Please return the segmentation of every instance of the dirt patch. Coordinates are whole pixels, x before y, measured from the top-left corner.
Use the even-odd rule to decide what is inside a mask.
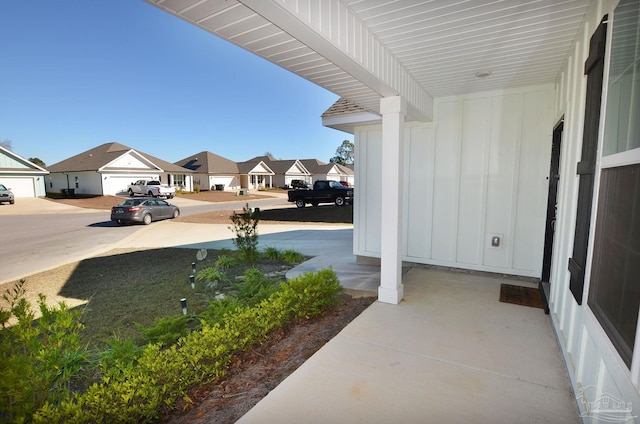
[[[231,423],[235,422],[338,333],[374,301],[374,297],[355,297],[345,294],[340,303],[327,311],[324,316],[308,319],[301,319],[286,327],[275,331],[266,343],[233,358],[227,377],[221,382],[194,390],[188,395],[194,403],[185,411],[176,411],[166,417],[162,422],[174,424],[199,423]]]
[[[322,205],[322,206],[306,208],[297,208],[294,206],[269,208],[260,210],[260,224],[279,224],[297,222],[295,223],[332,224],[353,224],[353,207],[350,205],[340,207],[333,205]],[[187,216],[182,216],[176,220],[182,222],[209,224],[231,224],[230,216],[235,212],[242,213],[242,209],[237,210],[222,210]]]
[[[102,196],[84,196],[78,195],[72,198],[60,198],[52,194],[45,199],[55,202],[83,208],[93,209],[108,210],[113,206],[121,202],[129,196],[114,196],[110,195]],[[206,202],[225,202],[246,201],[266,198],[271,197],[267,192],[251,193],[246,195],[238,196],[235,191],[203,191],[199,193],[180,194],[175,197]],[[274,190],[274,192],[278,192],[287,193],[283,191]]]

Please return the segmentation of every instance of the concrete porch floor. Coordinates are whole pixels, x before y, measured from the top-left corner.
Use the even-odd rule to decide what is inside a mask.
[[[405,300],[397,306],[376,302],[240,419],[238,423],[349,423],[353,422],[372,423],[462,423],[571,423],[580,421],[575,399],[549,317],[540,309],[498,302],[502,282],[523,285],[532,284],[481,275],[413,267],[404,276]]]

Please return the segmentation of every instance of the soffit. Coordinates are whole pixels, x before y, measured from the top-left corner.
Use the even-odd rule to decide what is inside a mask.
[[[330,0],[319,2],[315,0],[145,0],[313,82],[368,111],[379,113],[379,101],[381,97],[401,94],[412,83],[433,98],[483,91],[554,82],[560,72],[582,23],[589,4],[589,0],[436,0],[428,1],[406,0]],[[477,78],[476,72],[492,72],[487,78]],[[421,107],[419,98],[415,103],[418,117]],[[381,69],[390,63],[389,69]]]

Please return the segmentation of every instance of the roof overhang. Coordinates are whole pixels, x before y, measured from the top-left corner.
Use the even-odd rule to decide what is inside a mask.
[[[418,2],[411,0],[310,0],[285,1],[274,0],[145,0],[151,4],[260,56],[348,100],[374,115],[379,115],[381,97],[402,96],[407,103],[407,120],[431,121],[434,98],[556,82],[590,5],[591,0],[538,0],[534,2],[469,0],[464,2],[443,1]],[[326,120],[329,127],[350,131],[353,122],[373,122],[373,116],[351,116],[343,122],[334,118]]]

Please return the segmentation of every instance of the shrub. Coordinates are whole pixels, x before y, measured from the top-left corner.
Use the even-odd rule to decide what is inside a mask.
[[[220,299],[210,302],[206,309],[197,316],[201,321],[204,324],[212,325],[221,321],[225,316],[233,313],[237,308],[241,306],[241,303],[234,299],[230,298],[223,298],[225,299]]]
[[[196,278],[199,281],[206,282],[211,284],[216,288],[220,289],[224,287],[227,281],[227,277],[225,273],[216,267],[208,267],[203,269],[197,273]]]
[[[230,229],[234,232],[236,236],[233,242],[236,247],[240,252],[243,258],[248,264],[253,265],[257,259],[258,253],[257,249],[258,237],[257,227],[259,220],[259,213],[254,211],[246,204],[243,208],[243,213],[239,214],[234,212],[231,218],[233,225]]]
[[[31,305],[25,298],[24,280],[20,280],[11,290],[6,290],[2,297],[10,309],[1,308],[2,329],[0,337],[0,419],[17,422],[30,420],[33,413],[45,404],[54,404],[62,400],[76,381],[81,370],[89,364],[87,349],[80,344],[79,335],[82,326],[80,322],[80,312],[72,311],[62,302],[52,307],[47,306],[45,295],[39,295],[38,306],[42,317],[34,321],[35,313]]]
[[[155,320],[153,325],[149,327],[145,327],[139,324],[136,324],[136,328],[144,335],[147,343],[158,343],[164,346],[169,346],[177,342],[179,338],[184,336],[189,333],[188,322],[188,317],[184,315],[177,316],[174,316],[158,318]]]
[[[276,248],[272,247],[267,247],[263,252],[263,256],[267,259],[273,261],[277,261],[281,259],[282,255],[281,251]]]
[[[289,249],[288,249],[283,252],[282,253],[282,257],[286,261],[291,264],[296,264],[302,262],[304,259],[304,255],[296,251]]]
[[[108,347],[99,355],[98,364],[103,375],[119,373],[135,364],[143,352],[143,348],[135,344],[132,339],[128,338],[123,339],[119,337],[115,336],[104,341]]]
[[[258,304],[264,299],[268,298],[277,288],[277,284],[267,279],[262,272],[255,268],[250,268],[245,272],[243,280],[235,286],[237,290],[236,298],[243,304],[251,306]]]
[[[215,265],[215,267],[221,270],[223,270],[231,268],[236,266],[237,262],[236,258],[228,254],[221,254],[217,259]]]

